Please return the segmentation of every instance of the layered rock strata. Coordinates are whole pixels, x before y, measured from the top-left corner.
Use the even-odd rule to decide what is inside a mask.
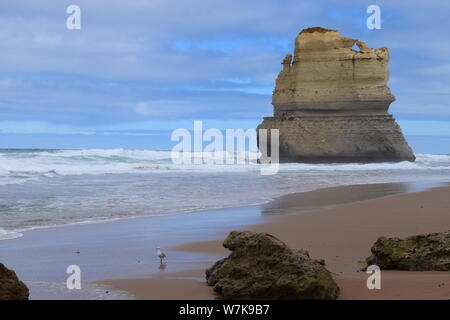
[[[257,129],[280,129],[280,161],[285,162],[367,162],[415,160],[414,154],[405,140],[400,128],[393,117],[388,112],[389,106],[395,99],[387,85],[389,74],[388,70],[389,52],[387,48],[371,49],[364,42],[341,36],[337,31],[316,27],[303,30],[296,38],[294,56],[288,54],[282,62],[283,67],[276,80],[276,85],[272,98],[274,109],[274,116],[265,118]]]

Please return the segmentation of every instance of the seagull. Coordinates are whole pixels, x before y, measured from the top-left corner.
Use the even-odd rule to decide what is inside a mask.
[[[163,263],[163,259],[167,257],[166,256],[165,253],[162,252],[159,246],[158,248],[157,246],[156,251],[157,249],[157,254],[160,259],[160,260],[161,265]]]

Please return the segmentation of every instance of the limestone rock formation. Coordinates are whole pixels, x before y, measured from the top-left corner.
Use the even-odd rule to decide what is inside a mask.
[[[233,252],[228,257],[218,261],[205,272],[208,285],[214,286],[214,290],[226,299],[336,299],[339,295],[339,289],[328,270],[323,266],[324,262],[311,259],[307,251],[291,250],[281,241],[271,235],[264,233],[256,233],[249,231],[232,231],[222,245]]]
[[[0,262],[0,300],[27,300],[29,296],[29,291],[27,287],[23,282],[19,280],[15,272],[7,268]]]
[[[280,162],[349,162],[414,161],[415,157],[395,120],[388,112],[389,106],[395,99],[387,85],[389,74],[388,70],[389,52],[388,48],[371,49],[364,42],[342,36],[337,31],[316,27],[303,30],[296,38],[294,56],[288,54],[282,62],[283,67],[276,80],[276,85],[272,98],[274,109],[274,117],[266,117],[257,129],[280,129]]]
[[[368,265],[377,265],[382,269],[387,269],[424,271],[428,270],[441,271],[450,271],[450,231],[446,232],[412,236],[405,239],[380,237],[371,248],[372,255],[366,259]]]

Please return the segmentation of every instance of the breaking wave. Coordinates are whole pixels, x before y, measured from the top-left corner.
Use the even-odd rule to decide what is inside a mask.
[[[395,182],[450,182],[450,155],[417,154],[416,162],[385,163],[313,164],[291,163],[281,164],[277,174],[265,177],[260,174],[261,165],[253,161],[257,155],[246,153],[228,154],[240,160],[238,164],[214,164],[211,154],[205,154],[203,159],[208,164],[176,164],[171,161],[171,151],[109,149],[91,149],[87,150],[0,150],[0,240],[19,238],[27,230],[70,224],[91,223],[140,216],[169,215],[208,209],[260,204],[287,193],[308,191],[321,188],[343,185]],[[201,155],[193,154],[197,159]]]
[[[20,183],[46,178],[50,178],[60,175],[124,174],[123,173],[176,171],[183,172],[242,172],[259,170],[259,165],[255,164],[256,154],[239,154],[230,155],[240,160],[240,164],[218,164],[212,155],[208,154],[203,155],[204,164],[176,164],[171,161],[171,151],[108,149],[89,149],[85,150],[14,150],[0,151],[0,185]],[[308,164],[296,163],[280,165],[280,171],[300,171],[304,170],[331,171],[347,171],[402,170],[450,170],[450,155],[417,154],[417,162],[379,163],[362,164],[357,163],[345,164]],[[201,155],[193,154],[195,158]]]

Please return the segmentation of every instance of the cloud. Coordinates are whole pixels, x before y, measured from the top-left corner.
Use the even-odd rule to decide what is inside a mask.
[[[0,70],[0,118],[27,126],[34,121],[77,127],[99,127],[110,124],[150,121],[171,121],[185,119],[260,119],[272,112],[270,95],[284,54],[293,51],[293,39],[302,28],[318,25],[340,30],[346,36],[362,39],[371,47],[389,46],[391,53],[390,69],[392,77],[390,85],[397,98],[391,109],[395,116],[411,119],[450,119],[448,111],[448,94],[450,44],[448,32],[450,23],[446,16],[450,6],[444,2],[425,2],[416,0],[407,2],[377,1],[382,10],[382,30],[369,31],[365,26],[366,9],[373,1],[339,0],[320,1],[272,0],[235,2],[222,0],[136,0],[125,2],[121,0],[78,0],[82,15],[82,30],[66,30],[67,7],[73,1],[59,0],[1,0],[0,5]]]
[[[450,77],[450,63],[446,63],[438,65],[432,66],[431,66],[427,68],[422,68],[416,71],[418,75],[422,75],[434,77],[435,76],[443,76]]]

